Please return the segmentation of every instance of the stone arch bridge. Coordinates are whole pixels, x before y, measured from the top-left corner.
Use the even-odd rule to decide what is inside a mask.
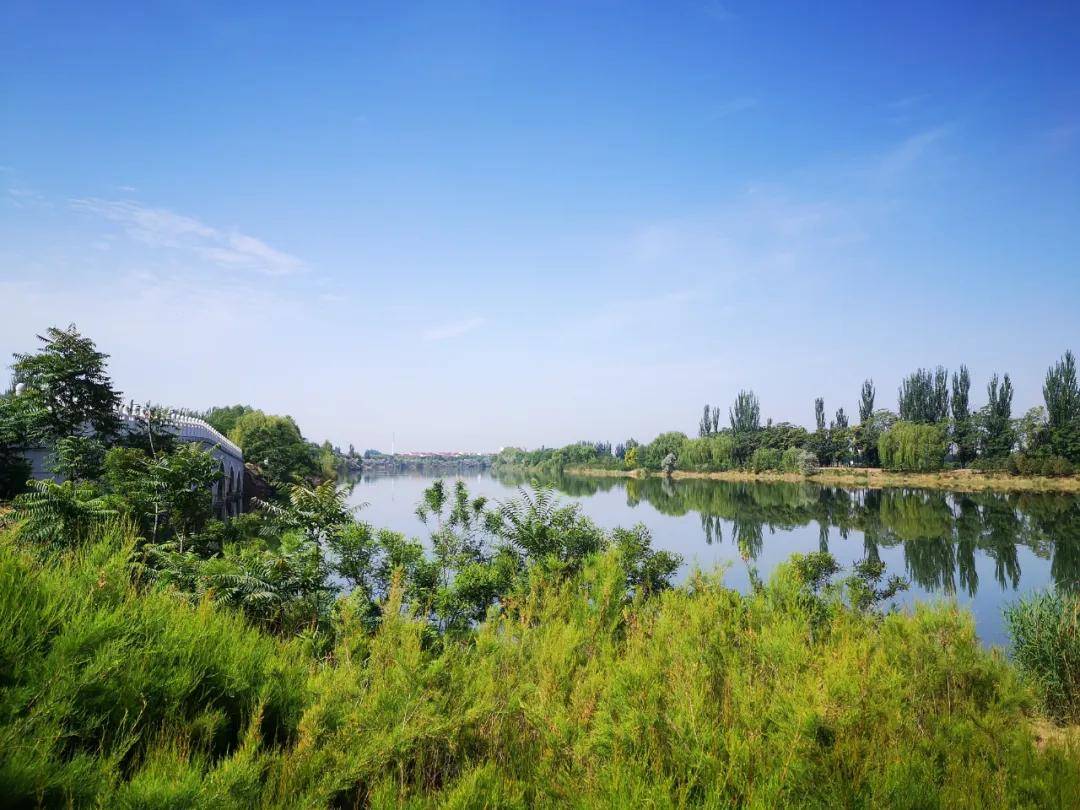
[[[143,433],[151,419],[155,430],[173,435],[180,441],[197,444],[212,455],[219,464],[221,475],[213,490],[213,507],[215,515],[221,518],[227,518],[240,514],[243,510],[245,469],[242,450],[204,420],[179,411],[170,411],[131,405],[117,410],[122,432]],[[24,453],[32,468],[31,476],[36,479],[55,478],[52,469],[52,451],[48,448],[31,448]]]

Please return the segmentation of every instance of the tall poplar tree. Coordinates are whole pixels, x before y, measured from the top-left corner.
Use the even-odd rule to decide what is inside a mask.
[[[961,465],[965,466],[975,459],[977,439],[971,417],[969,397],[970,387],[970,376],[966,365],[961,365],[959,372],[954,372],[952,376],[952,391],[951,406],[953,422],[952,429],[952,440],[956,447],[957,458]]]
[[[1068,350],[1063,357],[1048,370],[1043,388],[1043,393],[1047,414],[1046,438],[1051,451],[1080,464],[1080,385],[1078,385],[1075,356]]]
[[[1009,375],[1005,374],[1000,381],[996,372],[991,378],[987,388],[988,402],[984,409],[983,428],[983,456],[989,459],[999,459],[1007,457],[1012,450],[1015,440],[1015,436],[1011,419],[1011,410],[1013,390]]]

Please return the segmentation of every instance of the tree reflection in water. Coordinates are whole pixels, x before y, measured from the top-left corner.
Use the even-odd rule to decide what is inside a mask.
[[[699,514],[706,544],[723,543],[725,521],[730,524],[731,539],[745,561],[754,562],[762,551],[765,534],[818,523],[820,548],[828,551],[830,531],[835,528],[841,537],[861,531],[866,558],[880,559],[880,548],[902,547],[908,577],[924,589],[954,594],[959,589],[973,597],[980,586],[975,557],[978,551],[993,560],[995,580],[1002,589],[1017,589],[1020,579],[1019,547],[1026,547],[1041,558],[1049,559],[1052,580],[1059,588],[1076,589],[1080,580],[1080,497],[1061,493],[958,493],[912,489],[848,489],[805,482],[734,482],[700,479],[670,479],[659,476],[642,479],[561,477],[549,482],[561,492],[580,497],[624,487],[630,507],[645,501],[665,515]]]

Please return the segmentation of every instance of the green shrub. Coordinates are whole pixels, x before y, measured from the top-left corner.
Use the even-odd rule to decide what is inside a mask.
[[[946,431],[942,425],[905,422],[901,421],[896,423],[878,439],[878,448],[882,466],[889,470],[911,472],[937,471],[942,469],[948,446]]]
[[[780,469],[785,472],[811,475],[819,470],[819,464],[817,456],[804,448],[798,447],[793,447],[784,451],[780,463]]]
[[[780,450],[768,448],[760,447],[753,452],[750,461],[750,468],[756,473],[767,471],[778,470],[781,468],[781,461],[782,455]]]
[[[1054,455],[1032,455],[1021,452],[1017,452],[1010,455],[1008,459],[1007,468],[1010,473],[1015,475],[1028,476],[1062,477],[1072,475],[1076,472],[1075,466],[1065,458]]]
[[[1052,591],[1038,594],[1018,601],[1006,609],[1005,616],[1012,645],[1012,656],[1023,674],[1036,684],[1047,711],[1058,721],[1072,723],[1080,723],[1080,598],[1076,595]]]
[[[657,471],[661,469],[664,459],[670,454],[678,458],[683,451],[683,447],[688,440],[685,434],[678,432],[667,432],[659,435],[653,441],[641,448],[638,455],[639,461],[647,470]]]

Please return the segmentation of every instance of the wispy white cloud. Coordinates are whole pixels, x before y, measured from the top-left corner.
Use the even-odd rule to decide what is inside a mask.
[[[655,295],[611,300],[603,304],[586,318],[583,324],[587,327],[606,333],[627,327],[638,326],[645,322],[663,322],[667,319],[675,318],[695,300],[694,292],[687,290],[676,290]]]
[[[446,323],[427,329],[422,333],[425,341],[442,341],[462,336],[480,327],[486,323],[486,319],[482,317],[472,317],[467,319]]]
[[[732,278],[772,272],[784,272],[805,265],[836,251],[845,249],[865,238],[858,216],[846,205],[834,200],[800,200],[782,189],[756,186],[735,197],[722,207],[694,216],[655,222],[641,228],[630,236],[628,251],[630,260],[646,267],[686,273],[708,273],[711,278]]]
[[[952,125],[943,125],[922,131],[910,136],[884,154],[877,163],[877,173],[885,178],[898,176],[908,171],[929,155],[935,146],[953,132]]]
[[[273,248],[258,238],[236,231],[223,231],[194,218],[165,209],[148,207],[134,202],[86,198],[71,200],[72,207],[120,224],[131,238],[150,246],[190,252],[222,268],[248,270],[271,275],[285,275],[304,269],[305,265],[299,258]]]

